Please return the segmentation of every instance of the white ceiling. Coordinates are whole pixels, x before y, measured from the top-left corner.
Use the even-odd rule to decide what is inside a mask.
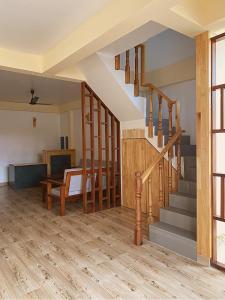
[[[0,48],[6,48],[11,50],[27,52],[27,53],[42,54],[55,45],[69,34],[81,24],[112,0],[0,0]]]
[[[35,95],[39,96],[39,102],[42,103],[56,104],[60,104],[68,102],[80,100],[80,83],[73,82],[60,80],[56,79],[35,76],[0,70],[0,101],[8,101],[13,102],[28,103],[31,98],[30,91],[32,87],[35,91]]]

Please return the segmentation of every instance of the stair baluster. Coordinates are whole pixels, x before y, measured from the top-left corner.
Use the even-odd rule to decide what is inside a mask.
[[[152,224],[154,220],[153,216],[152,205],[152,176],[150,175],[148,179],[148,195],[149,195],[147,203],[147,210],[146,210],[148,214],[148,224]]]
[[[142,245],[143,241],[142,228],[142,219],[141,204],[142,186],[141,172],[136,172],[135,177],[136,175],[136,218],[135,233],[134,244],[138,246]]]
[[[176,153],[177,157],[177,184],[178,186],[178,182],[181,176],[181,138],[180,136],[178,140],[177,141],[177,145],[176,143],[177,149],[177,155]],[[176,105],[176,131],[180,130],[181,126],[180,128],[180,104],[177,100]]]
[[[138,64],[139,66],[138,61],[139,61],[138,58],[138,51],[139,47],[137,45],[135,48],[135,72],[134,87],[134,95],[135,97],[139,96],[139,68]]]
[[[139,46],[141,50],[141,86],[143,86],[145,82],[144,78],[145,74],[145,48],[143,44],[139,45]]]
[[[164,207],[164,174],[163,170],[164,172],[163,163],[163,159],[162,159],[159,164],[159,207]]]
[[[172,190],[172,153],[171,149],[169,149],[168,154],[168,185],[169,191],[171,194]]]
[[[179,181],[179,180],[181,176],[181,139],[180,137],[177,141],[177,186]]]
[[[130,52],[128,49],[126,52],[126,58],[125,73],[125,82],[126,84],[130,84],[130,60],[129,62],[130,56]]]
[[[153,136],[153,90],[150,86],[149,89],[149,118],[148,135],[151,139]]]
[[[115,56],[115,70],[120,70],[120,55],[116,55],[118,56]]]
[[[162,96],[160,95],[158,95],[158,147],[162,147],[163,145],[163,137],[162,120]]]

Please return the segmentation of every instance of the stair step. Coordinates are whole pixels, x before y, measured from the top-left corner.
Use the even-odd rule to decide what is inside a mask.
[[[177,193],[171,193],[169,196],[169,205],[172,207],[180,209],[183,209],[190,212],[195,213],[196,211],[196,197],[193,195],[192,195],[189,193],[175,192]]]
[[[196,181],[196,167],[186,167],[188,166],[184,167],[184,179],[187,180],[192,181]]]
[[[195,156],[196,154],[196,145],[181,145],[181,156]]]
[[[186,210],[174,207],[169,207],[165,208],[160,208],[160,221],[183,229],[189,231],[196,232],[196,217],[194,213]]]
[[[186,194],[189,194],[193,196],[196,196],[196,182],[194,181],[183,180],[179,180],[178,187],[178,192]]]
[[[149,237],[150,241],[151,241],[167,248],[179,254],[192,259],[195,260],[197,259],[196,252],[196,234],[192,232],[161,222],[157,222],[157,223],[149,225]]]

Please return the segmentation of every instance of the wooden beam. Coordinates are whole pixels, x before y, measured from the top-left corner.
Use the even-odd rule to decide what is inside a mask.
[[[102,123],[101,106],[101,102],[102,101],[98,100],[98,166],[99,170],[98,175],[98,180],[99,186],[98,184],[99,192],[99,209],[102,210],[103,206],[103,202],[102,204],[103,199],[102,182]]]
[[[111,157],[112,159],[111,164],[112,162],[111,169],[111,173],[112,195],[112,199],[113,207],[117,206],[116,205],[116,188],[115,171],[115,119],[113,115],[111,117]]]
[[[82,167],[83,171],[82,182],[82,186],[83,204],[83,210],[86,214],[87,212],[87,200],[86,183],[87,179],[86,166],[86,121],[85,123],[86,117],[86,101],[85,94],[86,86],[85,82],[82,82],[81,85],[81,92],[82,110]]]
[[[109,122],[109,118],[108,109],[105,109],[105,144],[106,150],[105,154],[106,164],[106,194],[107,208],[110,208],[110,175],[109,158],[109,125],[108,127]]]
[[[91,93],[90,102],[90,119],[91,123],[90,128],[90,136],[91,154],[91,196],[92,212],[95,212],[95,170],[94,172],[95,166],[95,155],[94,130],[94,102],[93,93]]]
[[[196,135],[197,157],[197,255],[200,263],[201,261],[209,262],[212,254],[212,212],[211,189],[211,118],[210,83],[210,46],[209,33],[205,32],[196,37]]]
[[[118,121],[116,121],[117,127],[117,169],[116,171],[118,175],[116,182],[117,186],[116,187],[116,203],[117,205],[121,205],[121,163],[120,158],[121,160],[120,143],[120,122]]]

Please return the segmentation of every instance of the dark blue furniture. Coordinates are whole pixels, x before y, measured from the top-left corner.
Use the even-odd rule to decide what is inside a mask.
[[[42,163],[38,163],[34,164],[30,163],[32,164],[10,164],[9,167],[9,185],[12,187],[17,189],[22,188],[34,187],[40,185],[40,181],[44,180],[47,176],[47,165]]]

